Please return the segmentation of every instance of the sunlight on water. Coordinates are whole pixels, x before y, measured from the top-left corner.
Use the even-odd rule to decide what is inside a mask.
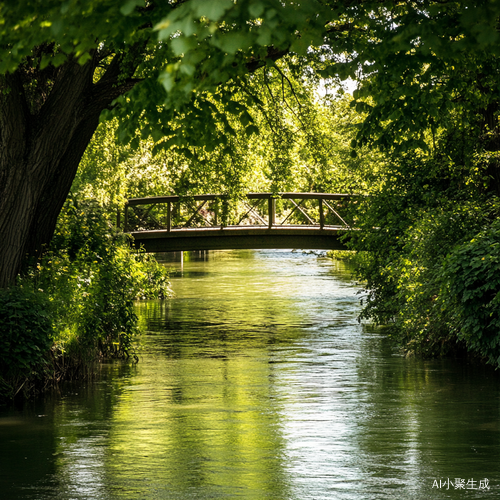
[[[0,499],[233,499],[357,499],[498,498],[500,479],[499,377],[492,370],[468,365],[462,360],[409,361],[391,350],[382,332],[358,322],[359,292],[343,265],[311,254],[285,251],[211,252],[200,257],[186,255],[181,269],[180,262],[165,263],[172,268],[173,300],[142,302],[136,306],[144,333],[137,348],[141,359],[138,365],[105,365],[96,383],[68,386],[21,410],[0,411]],[[456,489],[444,479],[477,480],[476,489]],[[478,488],[480,480],[487,478],[490,490]]]

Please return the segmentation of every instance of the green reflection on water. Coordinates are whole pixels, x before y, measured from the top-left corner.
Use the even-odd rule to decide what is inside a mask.
[[[205,498],[230,496],[243,491],[247,497],[264,498],[284,498],[288,496],[281,466],[281,452],[283,446],[277,409],[269,409],[266,405],[274,390],[269,382],[271,367],[253,359],[241,357],[234,359],[195,358],[167,360],[159,359],[143,367],[140,375],[121,400],[113,416],[113,423],[109,438],[107,464],[114,484],[130,485],[130,476],[147,477],[147,491],[151,494],[160,492],[186,498],[199,495],[201,490]],[[146,494],[143,486],[140,494]]]
[[[391,478],[384,483],[394,488],[405,488],[409,498],[498,498],[500,475],[499,375],[489,367],[478,366],[465,360],[422,360],[416,359],[402,360],[389,355],[379,356],[374,355],[375,361],[365,358],[358,365],[360,382],[374,385],[363,393],[365,416],[357,434],[359,448],[365,452],[365,465],[371,468],[377,476]],[[466,481],[489,479],[490,490],[455,489],[453,485],[441,488],[433,487],[434,481],[445,483],[448,477],[453,483],[458,478]],[[373,346],[379,353],[382,348],[379,341]],[[386,473],[388,469],[392,471],[390,475]]]

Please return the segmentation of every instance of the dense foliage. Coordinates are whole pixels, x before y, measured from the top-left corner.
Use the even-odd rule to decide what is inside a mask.
[[[87,376],[92,373],[94,363],[100,359],[137,357],[133,348],[133,341],[137,331],[137,320],[134,310],[134,301],[140,298],[163,298],[169,295],[167,271],[151,257],[143,253],[133,253],[127,236],[114,229],[109,217],[97,203],[77,200],[70,196],[62,212],[50,250],[31,266],[18,285],[0,292],[0,397],[12,396],[22,388],[28,393],[37,387],[64,378]]]
[[[358,259],[358,275],[366,280],[368,292],[363,315],[380,323],[393,324],[393,336],[407,352],[434,355],[468,351],[499,366],[497,343],[500,339],[496,325],[500,290],[495,241],[499,237],[497,220],[500,212],[500,201],[496,193],[495,180],[490,174],[491,155],[485,155],[481,143],[474,141],[464,133],[458,141],[451,127],[442,131],[429,146],[429,151],[413,150],[391,155],[377,189],[367,201],[358,216],[360,231],[352,243],[357,249],[366,250]],[[463,127],[462,115],[456,125]]]
[[[98,349],[101,355],[116,353],[128,355],[136,325],[132,302],[139,298],[162,298],[168,296],[168,282],[166,272],[152,257],[142,253],[136,254],[131,251],[128,236],[117,231],[101,207],[94,202],[79,202],[70,197],[61,216],[52,245],[51,251],[46,254],[38,265],[38,271],[34,278],[37,286],[46,291],[53,297],[53,304],[64,323],[58,326],[59,331],[77,331],[79,344],[85,348],[81,351]]]
[[[441,278],[444,285],[441,290],[441,302],[448,321],[448,326],[451,334],[464,341],[471,350],[479,354],[496,366],[500,366],[500,225],[498,219],[482,230],[469,242],[461,245],[457,245],[446,259],[441,271]]]
[[[27,374],[36,373],[44,364],[46,354],[52,345],[53,337],[52,318],[50,314],[50,305],[46,295],[37,291],[17,287],[10,290],[0,290],[0,316],[2,320],[0,327],[0,373],[7,379],[16,381]],[[0,394],[9,384],[0,376]]]

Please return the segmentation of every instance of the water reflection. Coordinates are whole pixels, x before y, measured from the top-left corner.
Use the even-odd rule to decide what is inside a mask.
[[[499,440],[499,376],[490,369],[471,366],[462,361],[407,361],[392,351],[381,333],[356,321],[359,297],[344,268],[324,258],[287,252],[213,252],[198,259],[186,255],[182,266],[172,262],[175,299],[165,302],[144,302],[137,305],[144,334],[138,347],[140,364],[103,366],[101,376],[95,383],[69,386],[25,409],[0,412],[0,490],[7,499],[91,499],[139,498],[152,499],[231,498],[268,499],[353,499],[494,498],[498,495],[500,455]],[[490,491],[432,488],[433,481],[448,478],[489,479]]]

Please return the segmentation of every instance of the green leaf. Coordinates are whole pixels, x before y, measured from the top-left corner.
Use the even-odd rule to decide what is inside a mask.
[[[88,61],[92,59],[92,56],[87,52],[83,53],[78,59],[78,63],[81,65],[83,65]]]
[[[298,54],[299,55],[305,55],[310,45],[310,44],[307,39],[303,38],[296,38],[298,39],[294,40],[290,47],[290,51]]]
[[[42,57],[40,64],[40,69],[42,70],[46,68],[51,62],[52,58],[51,55],[44,54]]]
[[[262,46],[266,46],[271,44],[271,38],[272,34],[270,29],[265,25],[259,30],[259,34],[256,41]]]
[[[145,1],[141,0],[128,0],[128,1],[124,3],[120,9],[120,11],[124,16],[128,16],[129,15],[134,11],[136,6],[143,6]]]
[[[187,52],[197,46],[197,42],[195,38],[183,36],[182,35],[173,39],[171,42],[171,46],[174,54],[178,56]]]
[[[251,16],[255,18],[259,18],[261,16],[265,9],[263,2],[258,1],[254,1],[249,3],[248,10]]]
[[[180,151],[180,153],[184,155],[187,159],[193,159],[194,157],[191,151],[187,148],[181,148]]]
[[[60,18],[55,18],[52,23],[51,28],[52,33],[56,36],[58,36],[63,32],[64,28],[64,20]]]
[[[164,143],[163,144],[165,149],[168,149],[174,146],[178,146],[179,145],[181,141],[179,137],[175,136],[170,138]]]
[[[250,125],[248,125],[245,129],[245,133],[247,136],[251,136],[253,134],[259,134],[259,129],[256,125],[252,124]]]
[[[219,48],[224,51],[230,54],[234,54],[240,49],[246,49],[251,45],[253,41],[253,37],[251,33],[243,33],[233,32],[218,37],[213,39],[212,43]]]
[[[200,17],[205,17],[213,21],[219,21],[228,9],[230,9],[234,4],[232,0],[192,0],[191,5],[196,15]]]
[[[51,61],[53,66],[56,67],[57,67],[63,64],[67,61],[67,57],[66,54],[60,53],[54,56]]]
[[[246,110],[241,114],[240,119],[240,121],[243,126],[247,126],[251,121],[252,123],[252,118],[250,114]]]

